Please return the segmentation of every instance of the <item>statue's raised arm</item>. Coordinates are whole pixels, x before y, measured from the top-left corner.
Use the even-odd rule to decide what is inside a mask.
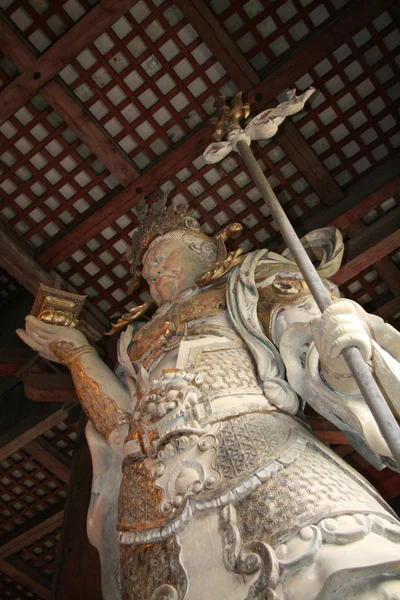
[[[246,294],[250,305],[257,306],[257,314],[264,333],[279,350],[285,369],[287,381],[302,399],[303,404],[307,402],[318,412],[344,431],[357,450],[378,468],[385,465],[395,468],[390,451],[344,360],[340,354],[344,348],[352,346],[358,348],[388,400],[395,415],[399,418],[400,364],[400,334],[380,318],[365,312],[361,306],[350,300],[340,299],[339,290],[327,279],[338,271],[343,253],[343,244],[339,231],[332,227],[312,232],[302,241],[315,256],[322,257],[318,269],[335,303],[321,315],[303,278],[288,252],[281,256],[267,252],[259,252],[257,260],[252,259],[251,277],[248,276],[249,257],[238,272],[244,271],[246,275],[239,275],[240,282],[246,284],[236,295],[244,300]],[[254,292],[259,296],[257,301]]]

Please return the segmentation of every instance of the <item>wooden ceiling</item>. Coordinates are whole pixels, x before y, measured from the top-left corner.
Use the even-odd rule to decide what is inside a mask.
[[[132,298],[127,293],[129,274],[124,254],[136,225],[135,204],[140,195],[153,200],[166,189],[186,197],[207,232],[214,232],[229,221],[241,221],[245,230],[233,243],[247,250],[267,246],[279,251],[283,248],[279,233],[237,155],[232,154],[218,165],[205,165],[201,155],[213,135],[208,122],[216,96],[244,92],[254,114],[284,98],[286,91],[295,87],[301,91],[314,84],[318,91],[304,111],[285,123],[275,139],[252,148],[299,234],[328,225],[337,225],[346,239],[345,263],[335,278],[343,293],[398,327],[400,316],[400,163],[399,159],[400,37],[400,6],[396,0],[121,0],[0,0],[0,312],[4,315],[22,307],[6,338],[0,338],[1,410],[12,403],[23,407],[14,419],[0,424],[0,597],[49,599],[76,432],[76,420],[67,417],[76,398],[67,375],[22,349],[11,331],[31,301],[26,291],[35,294],[40,282],[70,286],[89,297],[85,317],[99,333],[121,313],[148,298],[144,284]],[[310,415],[313,428],[347,460],[367,475],[394,506],[400,495],[399,476],[389,471],[378,472],[352,451],[345,437],[319,417]],[[40,404],[32,417],[26,397],[39,402],[70,402],[56,405]]]

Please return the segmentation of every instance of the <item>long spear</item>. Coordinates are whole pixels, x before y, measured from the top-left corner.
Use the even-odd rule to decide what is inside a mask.
[[[214,138],[218,141],[208,146],[203,155],[206,163],[217,163],[233,150],[239,153],[263,198],[304,279],[308,286],[321,313],[334,303],[308,255],[253,154],[250,148],[251,140],[269,139],[275,135],[279,126],[286,117],[302,110],[307,99],[314,93],[315,89],[311,88],[300,96],[296,96],[296,89],[288,92],[288,101],[280,104],[275,108],[267,110],[256,116],[243,130],[238,122],[249,115],[249,104],[243,104],[241,91],[236,95],[231,106],[226,106],[225,97],[221,97],[215,102],[220,114],[213,120],[216,128]],[[356,347],[350,347],[343,350],[342,354],[396,462],[400,468],[400,428],[366,363]],[[220,141],[226,136],[226,141]]]

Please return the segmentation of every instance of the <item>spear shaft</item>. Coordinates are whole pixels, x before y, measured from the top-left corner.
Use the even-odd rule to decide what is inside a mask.
[[[309,257],[264,174],[257,162],[245,139],[238,139],[235,144],[236,149],[242,158],[253,180],[261,194],[289,249],[321,312],[330,306],[333,302]],[[400,468],[400,428],[397,422],[367,365],[356,347],[350,347],[343,350],[342,354],[391,452],[396,463]]]

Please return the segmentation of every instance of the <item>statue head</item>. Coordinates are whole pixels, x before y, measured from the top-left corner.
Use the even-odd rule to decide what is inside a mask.
[[[206,271],[210,264],[217,260],[217,243],[212,239],[201,232],[199,223],[193,218],[186,215],[188,208],[186,200],[168,202],[167,194],[149,207],[143,199],[139,200],[137,204],[139,227],[134,231],[132,239],[132,246],[128,251],[126,256],[130,263],[132,278],[130,285],[130,292],[138,286],[141,275],[149,282],[151,296],[159,305],[174,298],[182,291],[193,286],[197,277]]]
[[[138,201],[137,206],[139,226],[134,232],[132,238],[132,247],[128,250],[126,257],[130,263],[131,274],[130,291],[134,291],[138,285],[142,275],[149,284],[152,297],[159,305],[172,300],[183,290],[193,287],[196,282],[201,286],[206,285],[220,277],[241,260],[241,248],[228,254],[225,244],[226,239],[242,231],[242,226],[237,223],[229,224],[211,238],[200,231],[200,225],[194,218],[187,216],[188,204],[186,200],[168,202],[167,194],[149,207],[143,199]]]
[[[143,258],[142,276],[148,281],[151,296],[158,305],[174,299],[180,292],[194,286],[197,278],[201,275],[215,262],[217,255],[217,247],[213,240],[200,232],[198,223],[193,219],[187,217],[181,222],[180,226],[156,238],[151,243]]]

